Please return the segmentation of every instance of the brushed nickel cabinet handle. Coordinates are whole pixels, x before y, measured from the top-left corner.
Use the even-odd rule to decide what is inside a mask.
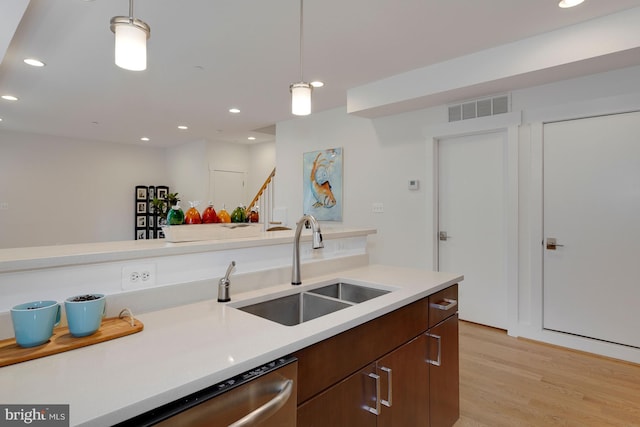
[[[426,333],[427,336],[436,339],[438,344],[438,351],[437,358],[435,361],[430,359],[427,359],[427,363],[431,364],[435,366],[441,366],[441,336],[436,335],[434,334]]]
[[[382,366],[381,370],[387,373],[388,386],[387,389],[387,400],[382,399],[380,403],[386,406],[391,408],[392,404],[392,370],[393,369]]]
[[[431,303],[430,306],[434,308],[436,308],[440,310],[449,310],[457,306],[457,300],[445,298],[441,302],[435,303]],[[445,304],[441,303],[443,302],[447,303]]]
[[[376,396],[375,394],[376,407],[374,408],[367,406],[366,407],[367,410],[372,413],[376,415],[379,415],[381,410],[380,405],[380,376],[374,373],[370,373],[367,375],[371,378],[374,378],[376,385]]]

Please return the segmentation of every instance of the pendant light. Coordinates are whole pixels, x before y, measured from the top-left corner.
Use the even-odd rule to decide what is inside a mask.
[[[304,83],[302,69],[303,71],[303,0],[300,0],[300,20],[299,43],[300,73],[300,82],[294,83],[290,85],[290,90],[292,97],[292,114],[302,116],[311,114],[311,96],[313,88],[311,84],[305,81]]]
[[[124,69],[135,71],[141,71],[146,69],[147,58],[146,49],[146,44],[147,40],[150,36],[150,28],[148,24],[141,20],[134,18],[133,13],[133,0],[129,0],[129,16],[116,16],[111,19],[110,24],[111,31],[115,33],[115,61],[116,65]]]

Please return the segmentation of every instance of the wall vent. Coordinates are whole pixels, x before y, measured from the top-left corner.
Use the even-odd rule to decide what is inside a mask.
[[[449,105],[448,110],[449,122],[457,121],[506,113],[509,112],[510,106],[510,95],[502,95],[469,101],[454,105]]]

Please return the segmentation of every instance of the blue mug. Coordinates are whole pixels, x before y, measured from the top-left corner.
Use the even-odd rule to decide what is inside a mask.
[[[82,337],[90,335],[96,332],[99,328],[106,311],[106,297],[102,294],[89,294],[70,297],[65,300],[65,308],[69,331],[75,337]]]
[[[59,324],[61,315],[61,306],[55,301],[35,301],[14,306],[11,310],[11,316],[17,344],[22,347],[34,347],[46,343],[53,334],[53,328]]]

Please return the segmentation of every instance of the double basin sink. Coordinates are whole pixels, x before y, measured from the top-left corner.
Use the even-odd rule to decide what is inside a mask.
[[[256,303],[246,302],[232,303],[231,306],[248,313],[288,326],[293,326],[355,305],[389,293],[390,290],[368,285],[348,283],[340,280],[329,284],[323,284],[318,287],[302,290],[292,294],[279,297]]]

